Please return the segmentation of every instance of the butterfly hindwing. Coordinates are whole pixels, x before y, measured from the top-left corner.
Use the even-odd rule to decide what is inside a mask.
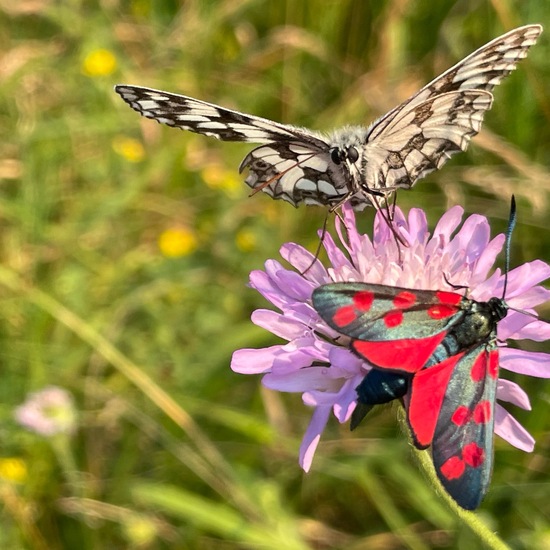
[[[422,368],[437,347],[445,337],[448,327],[458,322],[463,314],[460,304],[463,296],[452,292],[415,290],[389,286],[360,283],[334,283],[321,286],[314,291],[312,297],[314,307],[326,323],[335,330],[351,339],[351,349],[377,367],[412,373]]]
[[[239,171],[248,170],[248,174],[244,182],[256,192],[261,190],[275,199],[283,199],[295,206],[301,203],[308,204],[320,204],[332,205],[340,203],[349,193],[349,183],[351,179],[348,166],[344,164],[336,165],[331,161],[327,145],[323,151],[296,141],[283,142],[279,141],[256,148],[247,155],[242,162]]]
[[[369,160],[365,168],[366,179],[374,189],[393,189],[410,187],[419,179],[431,172],[440,168],[455,154],[466,150],[471,138],[479,132],[485,112],[491,108],[493,100],[492,93],[476,90],[465,90],[442,94],[403,110],[389,122],[380,136],[373,140],[369,137],[366,147],[366,155]]]

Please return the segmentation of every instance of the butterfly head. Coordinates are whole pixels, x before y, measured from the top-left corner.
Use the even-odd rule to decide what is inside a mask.
[[[331,159],[334,164],[339,165],[347,160],[351,163],[356,163],[359,157],[359,154],[357,150],[354,146],[349,146],[345,147],[334,147],[330,149],[330,153]]]

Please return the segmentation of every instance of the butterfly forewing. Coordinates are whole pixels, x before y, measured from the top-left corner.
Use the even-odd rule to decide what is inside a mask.
[[[294,140],[304,144],[308,143],[316,147],[324,147],[324,142],[309,132],[252,115],[242,113],[186,96],[144,87],[125,85],[119,85],[114,88],[125,102],[142,115],[167,125],[217,138],[226,141],[237,141],[255,143],[267,143],[282,140]]]
[[[501,81],[515,69],[518,62],[527,56],[529,48],[535,44],[543,29],[541,25],[534,24],[516,28],[498,37],[484,45],[437,77],[409,98],[382,117],[371,126],[370,138],[375,139],[384,131],[389,122],[398,116],[401,111],[408,110],[430,98],[448,92],[470,90],[480,90],[491,92]]]
[[[356,211],[378,202],[380,195],[387,196],[398,188],[411,188],[418,179],[442,166],[450,156],[467,148],[470,138],[479,131],[484,114],[491,106],[492,99],[491,90],[514,69],[518,61],[527,55],[528,48],[534,44],[542,29],[541,25],[527,25],[513,30],[487,44],[438,77],[407,100],[367,127],[346,127],[327,136],[305,129],[282,124],[181,95],[137,86],[119,85],[114,88],[128,104],[142,115],[168,125],[224,140],[266,144],[250,152],[241,164],[241,170],[249,169],[245,182],[255,191],[262,191],[276,199],[282,199],[296,206],[300,204],[324,205],[334,208],[349,200]]]

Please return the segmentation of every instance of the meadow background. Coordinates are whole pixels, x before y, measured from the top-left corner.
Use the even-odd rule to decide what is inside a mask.
[[[315,250],[324,209],[292,207],[261,194],[251,198],[236,169],[250,146],[226,143],[164,127],[139,117],[112,91],[116,83],[131,83],[174,91],[288,123],[319,129],[372,121],[479,46],[517,25],[539,22],[548,28],[519,69],[496,89],[494,107],[468,151],[397,198],[401,208],[426,207],[431,226],[450,205],[461,204],[467,213],[486,213],[496,234],[506,227],[511,192],[518,198],[519,222],[513,239],[512,265],[538,258],[550,261],[550,3],[539,0],[382,1],[320,0],[100,1],[0,0],[0,301],[0,549],[213,548],[311,549],[478,548],[479,543],[433,492],[411,458],[409,442],[397,426],[394,407],[380,408],[354,433],[332,419],[318,449],[311,472],[305,476],[297,464],[297,449],[311,413],[297,394],[279,395],[262,388],[259,377],[237,375],[228,368],[234,349],[274,345],[278,339],[250,323],[250,311],[268,304],[246,285],[249,271],[278,256],[279,245],[292,240]],[[479,514],[514,549],[550,549],[550,382],[507,374],[530,393],[533,411],[512,411],[537,440],[535,452],[526,454],[497,439],[493,483]],[[31,393],[52,384],[73,395],[77,430],[48,439],[23,428],[14,420],[14,411]],[[371,231],[372,211],[361,215],[362,228]],[[550,319],[550,307],[540,313]]]

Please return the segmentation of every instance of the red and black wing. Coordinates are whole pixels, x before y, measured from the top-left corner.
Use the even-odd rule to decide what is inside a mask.
[[[419,449],[431,445],[433,461],[438,476],[444,488],[461,507],[470,510],[477,508],[487,492],[491,477],[493,460],[494,417],[499,364],[498,351],[492,337],[489,342],[485,341],[471,350],[457,354],[428,369],[422,370],[413,377],[407,409],[407,416],[415,444]]]
[[[464,297],[454,292],[419,290],[363,283],[332,283],[320,287],[314,290],[312,297],[314,307],[321,317],[331,328],[352,339],[350,346],[352,350],[375,366],[410,373],[416,372],[424,366],[436,348],[446,336],[448,328],[461,321],[464,313],[461,303]]]

